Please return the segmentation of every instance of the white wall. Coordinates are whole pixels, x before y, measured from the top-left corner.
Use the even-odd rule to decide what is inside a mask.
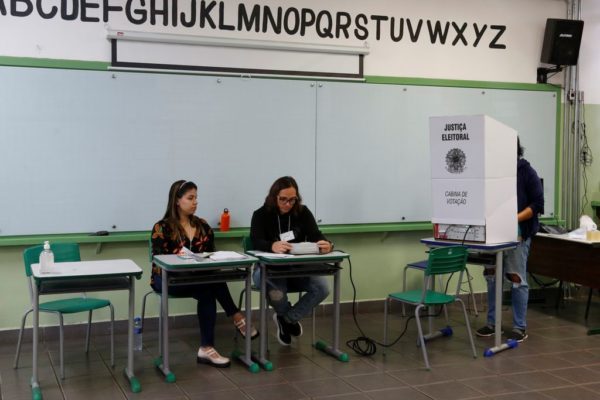
[[[596,0],[582,0],[582,18],[584,21],[584,27],[579,59],[580,89],[584,91],[584,102],[590,104],[600,104],[600,79],[598,79],[600,68],[600,53],[598,43],[600,39],[600,2]]]
[[[105,61],[110,61],[110,46],[106,36],[107,27],[123,30],[150,31],[196,35],[238,37],[267,40],[308,42],[326,44],[363,45],[366,41],[372,52],[365,58],[365,75],[372,75],[519,82],[535,82],[546,17],[564,18],[566,14],[566,0],[371,0],[334,0],[326,1],[308,0],[241,2],[249,11],[255,6],[268,6],[275,11],[280,6],[284,12],[294,8],[309,15],[327,11],[334,19],[350,17],[352,25],[349,29],[350,38],[323,38],[316,34],[315,24],[308,26],[305,36],[298,34],[281,34],[231,31],[218,28],[219,18],[225,24],[236,23],[240,1],[217,1],[209,15],[218,27],[214,29],[207,25],[201,29],[197,20],[194,27],[174,26],[171,9],[166,28],[160,19],[153,25],[148,20],[136,25],[127,20],[125,11],[109,11],[106,23],[103,17],[103,0],[88,0],[84,18],[80,7],[73,22],[61,19],[59,8],[54,18],[42,19],[35,3],[43,3],[42,13],[49,14],[62,3],[58,0],[46,0],[42,2],[23,0],[16,2],[16,10],[11,9],[12,1],[0,0],[0,56],[37,57],[42,58]],[[431,43],[427,27],[428,20],[432,24],[450,25],[446,43]],[[397,23],[403,18],[405,35],[395,43],[390,37],[389,29],[392,16]],[[133,0],[131,14],[132,19],[140,19],[148,9],[150,1],[143,8],[140,0]],[[416,42],[411,41],[407,29],[408,20],[416,27],[421,20],[421,32]],[[376,38],[376,24],[373,15],[381,15],[381,38]],[[191,1],[179,0],[179,12],[189,12]],[[357,19],[364,22],[365,28],[354,34]],[[480,31],[486,27],[476,46],[475,24]],[[113,0],[108,2],[112,6],[127,3]],[[456,33],[464,28],[465,45],[461,35]],[[368,38],[359,37],[361,32],[368,32]],[[73,14],[72,6],[65,12]],[[506,48],[490,48],[498,45]]]

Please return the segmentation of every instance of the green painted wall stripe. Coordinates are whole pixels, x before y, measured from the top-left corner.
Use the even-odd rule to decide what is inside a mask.
[[[458,80],[419,78],[389,77],[385,76],[366,76],[366,83],[387,84],[399,84],[425,86],[448,87],[480,88],[518,90],[541,91],[548,91],[560,93],[560,88],[554,85],[546,84],[526,83],[504,82],[482,81]]]
[[[112,233],[107,236],[94,236],[84,233],[13,236],[0,237],[0,247],[13,246],[25,246],[41,244],[45,239],[54,242],[101,243],[135,242],[146,241],[150,239],[150,231],[137,231],[135,232],[120,232]],[[345,234],[368,233],[382,233],[416,231],[426,231],[428,236],[432,230],[432,224],[425,221],[423,222],[394,223],[353,224],[343,225],[326,225],[319,227],[324,234]],[[226,232],[215,231],[215,238],[239,238],[249,235],[249,228],[234,228]],[[541,220],[548,224],[556,224],[561,222],[553,218],[545,218]]]
[[[74,60],[51,59],[24,57],[16,57],[0,56],[0,65],[7,66],[32,67],[49,68],[74,69],[91,70],[107,70],[110,64],[109,62]]]

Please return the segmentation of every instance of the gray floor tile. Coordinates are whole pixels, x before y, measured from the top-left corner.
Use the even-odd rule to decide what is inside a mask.
[[[369,398],[373,400],[396,400],[400,399],[421,400],[430,400],[431,398],[413,388],[407,387],[402,388],[398,388],[381,390],[366,392]]]
[[[294,386],[308,397],[310,398],[328,396],[346,394],[360,392],[340,378],[334,377],[335,378],[319,379],[320,380],[307,381],[299,383],[294,383]]]
[[[551,388],[555,388],[569,386],[573,384],[566,380],[557,377],[549,373],[541,371],[537,371],[535,372],[528,372],[515,374],[503,375],[507,380],[525,387],[529,390],[541,390]]]
[[[453,400],[482,397],[485,394],[459,382],[451,381],[449,382],[439,383],[419,386],[418,390],[435,400]]]
[[[575,386],[575,387],[562,388],[558,389],[542,391],[541,393],[550,397],[553,399],[568,400],[600,400],[600,394],[587,389],[582,387]]]
[[[478,391],[487,395],[497,395],[509,393],[521,392],[527,390],[525,387],[510,381],[500,376],[488,376],[486,377],[461,380],[460,383],[468,386]]]
[[[568,368],[545,371],[551,374],[575,384],[582,384],[595,383],[600,382],[600,371],[590,369],[583,367],[576,367],[572,368]]]
[[[283,399],[290,400],[297,400],[306,398],[306,395],[304,394],[293,385],[288,383],[281,383],[281,384],[247,388],[243,390],[248,396],[254,400],[279,400]]]
[[[374,373],[376,374],[357,375],[345,377],[344,380],[352,386],[363,392],[380,389],[386,389],[406,386],[406,384],[391,375],[387,373]]]
[[[245,393],[238,389],[233,389],[231,390],[227,390],[214,392],[187,394],[191,400],[238,400],[251,399]]]

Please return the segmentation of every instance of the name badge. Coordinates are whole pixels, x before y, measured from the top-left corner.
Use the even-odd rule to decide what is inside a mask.
[[[281,233],[280,236],[280,240],[288,242],[295,239],[295,237],[293,231],[286,231],[288,232]]]

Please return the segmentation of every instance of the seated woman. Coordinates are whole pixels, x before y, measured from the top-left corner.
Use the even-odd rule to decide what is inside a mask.
[[[215,251],[214,238],[214,233],[206,221],[194,215],[197,207],[197,187],[193,182],[180,180],[173,183],[170,188],[167,208],[164,217],[154,225],[151,236],[152,250],[152,255],[171,254],[180,254],[185,247],[195,253]],[[217,367],[227,367],[231,364],[229,358],[221,356],[214,348],[216,315],[216,300],[220,303],[227,316],[232,317],[235,326],[244,337],[248,330],[244,316],[236,306],[225,282],[169,287],[169,294],[184,297],[194,297],[197,301],[197,312],[200,328],[200,345],[197,356],[197,362],[211,365]],[[157,292],[161,293],[161,270],[153,263],[151,278],[151,286]],[[253,339],[258,333],[254,328],[249,328]]]
[[[314,217],[310,210],[302,204],[302,199],[295,179],[289,176],[285,176],[278,179],[273,183],[265,200],[264,205],[253,213],[250,233],[254,249],[262,251],[277,253],[285,253],[291,250],[293,242],[316,242],[321,253],[329,253],[333,248],[332,243],[328,241],[318,228]],[[328,284],[323,276],[307,276],[307,277],[267,279],[267,299],[275,311],[274,320],[277,327],[277,338],[281,345],[291,345],[291,336],[300,336],[302,332],[301,319],[311,313],[312,309],[323,301],[329,294]],[[293,306],[289,303],[287,293],[292,290],[304,292],[303,296]],[[255,283],[259,286],[261,269],[257,268],[254,272]]]

